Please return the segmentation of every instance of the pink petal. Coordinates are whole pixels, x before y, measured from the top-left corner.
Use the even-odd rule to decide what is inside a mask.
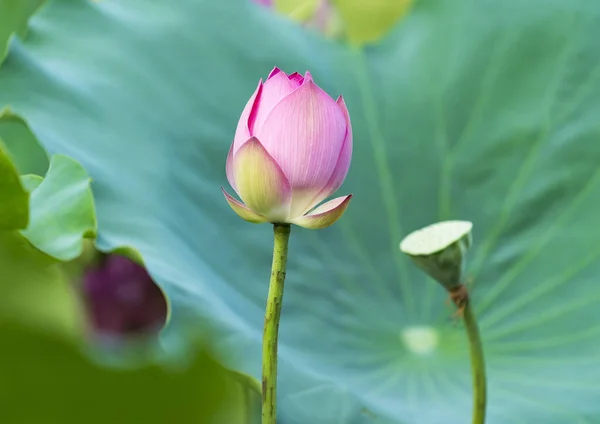
[[[268,80],[275,75],[283,71],[277,67],[274,67],[272,71],[269,74],[267,78],[267,80]]]
[[[299,87],[304,81],[304,77],[297,72],[293,72],[295,73],[288,75],[288,79],[289,79],[293,82],[295,82]]]
[[[285,222],[288,217],[291,198],[291,190],[289,182],[279,166],[256,137],[252,137],[235,153],[232,166],[237,192],[245,204],[256,213],[265,217],[271,222]]]
[[[268,222],[266,218],[256,213],[249,208],[241,202],[236,199],[227,193],[223,187],[222,191],[227,201],[232,209],[243,219],[249,222],[256,223],[261,223]]]
[[[233,152],[235,143],[232,143],[229,150],[227,157],[226,164],[226,175],[229,183],[233,189],[237,192],[233,170],[233,162],[234,154]]]
[[[337,101],[345,116],[347,125],[347,131],[345,140],[343,145],[334,171],[329,181],[323,189],[312,202],[309,208],[313,207],[332,195],[340,188],[346,177],[350,166],[353,147],[352,128],[348,110],[342,96],[340,96]]]
[[[310,213],[290,221],[293,224],[310,229],[320,229],[325,228],[333,224],[342,216],[349,204],[352,194],[345,196],[336,198],[329,201],[320,206]]]
[[[265,83],[259,100],[257,103],[255,116],[249,120],[249,127],[250,135],[254,136],[259,132],[272,109],[283,99],[297,88],[298,84],[294,81],[290,80],[284,72],[275,68],[271,73]]]
[[[238,123],[234,139],[233,153],[237,152],[241,145],[251,137],[249,127],[249,119],[254,119],[256,114],[255,109],[255,104],[257,104],[261,96],[263,84],[261,78],[255,91],[245,106]]]
[[[340,106],[311,80],[307,80],[311,75],[307,72],[303,85],[281,101],[269,115],[263,127],[259,127],[256,134],[266,149],[279,165],[288,179],[293,191],[292,202],[290,213],[291,218],[303,215],[309,208],[316,196],[323,190],[330,180],[336,168],[342,147],[346,138],[347,128],[346,118]]]

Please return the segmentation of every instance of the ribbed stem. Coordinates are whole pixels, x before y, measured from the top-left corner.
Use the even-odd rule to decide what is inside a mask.
[[[474,394],[473,415],[472,424],[485,424],[486,404],[487,393],[486,384],[486,376],[484,355],[483,348],[478,327],[472,306],[468,295],[464,300],[464,310],[463,310],[465,326],[470,344],[470,352]]]
[[[289,237],[291,229],[289,224],[274,224],[274,241],[273,258],[269,289],[266,307],[262,351],[262,424],[276,424],[276,403],[277,369],[278,334],[285,279]]]

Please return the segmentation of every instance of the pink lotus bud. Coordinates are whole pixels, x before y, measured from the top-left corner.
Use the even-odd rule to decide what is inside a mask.
[[[335,101],[314,83],[308,71],[304,77],[297,73],[289,75],[275,67],[264,83],[260,80],[256,90],[244,109],[238,124],[234,140],[228,155],[226,169],[228,181],[244,203],[237,200],[224,191],[227,200],[234,211],[245,220],[256,223],[268,222],[293,224],[312,229],[328,227],[341,217],[348,205],[351,195],[336,198],[316,207],[320,203],[333,194],[342,185],[350,166],[352,151],[352,130],[348,111],[342,97]]]
[[[167,304],[163,293],[150,277],[145,268],[125,257],[112,254],[104,257],[98,267],[86,270],[82,289],[87,311],[94,336],[104,340],[113,340],[117,341],[136,336],[150,335],[157,334],[165,323],[167,315]]]

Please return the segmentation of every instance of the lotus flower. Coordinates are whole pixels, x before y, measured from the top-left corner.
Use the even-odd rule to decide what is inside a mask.
[[[275,67],[264,83],[260,80],[256,90],[244,108],[227,159],[226,170],[228,181],[242,200],[240,202],[223,190],[224,194],[232,209],[244,220],[255,223],[288,223],[312,229],[328,227],[341,217],[347,207],[352,195],[343,196],[318,205],[337,191],[346,177],[350,164],[352,152],[352,132],[349,114],[341,95],[336,102],[314,83],[309,72],[302,76],[296,72],[289,75]]]
[[[145,268],[125,257],[112,254],[104,257],[99,267],[88,269],[84,277],[83,288],[84,299],[94,335],[104,339],[121,339],[133,336],[157,333],[165,323],[167,315],[167,305],[163,293],[150,277]]]

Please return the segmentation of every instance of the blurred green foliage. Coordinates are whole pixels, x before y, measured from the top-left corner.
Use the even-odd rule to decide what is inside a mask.
[[[349,42],[358,45],[375,42],[386,35],[399,21],[409,10],[414,0],[332,0],[332,2],[339,13],[341,21],[343,22],[344,30]]]
[[[0,335],[3,347],[0,351],[0,422],[7,424],[70,424],[81,423],[98,424],[119,423],[162,424],[166,423],[215,424],[221,423],[240,424],[251,423],[244,402],[254,402],[253,394],[242,387],[236,378],[218,364],[206,350],[199,351],[189,365],[180,369],[172,369],[156,366],[145,366],[138,369],[107,369],[93,364],[72,345],[64,340],[22,326],[12,325],[0,321]],[[227,414],[229,421],[214,421],[216,413]],[[244,418],[230,420],[237,415]]]
[[[28,211],[29,195],[20,182],[18,172],[1,138],[0,141],[0,180],[2,183],[0,186],[0,197],[2,200],[2,205],[0,208],[0,230],[12,230],[25,228],[28,223]]]
[[[33,247],[26,239],[16,232],[0,232],[0,312],[0,321],[16,322],[20,324],[30,326],[61,337],[76,338],[82,335],[84,325],[78,296],[75,288],[71,286],[70,281],[53,260]]]
[[[387,34],[409,10],[414,0],[284,0],[275,0],[275,10],[299,22],[308,22],[325,7],[330,6],[326,13],[335,15],[329,18],[329,24],[334,28],[322,28],[326,35],[342,36],[346,41],[356,45],[361,45],[376,42]]]
[[[302,0],[298,1],[294,0],[274,0],[275,10],[298,21],[303,22],[313,17],[319,6],[321,0]]]

